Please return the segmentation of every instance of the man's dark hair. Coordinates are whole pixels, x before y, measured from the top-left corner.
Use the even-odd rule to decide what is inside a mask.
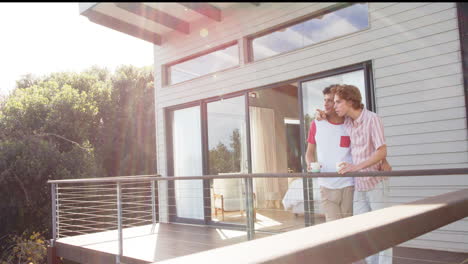
[[[323,95],[330,94],[332,93],[331,89],[336,86],[339,86],[339,84],[333,84],[329,86],[325,88],[324,87],[323,94]]]

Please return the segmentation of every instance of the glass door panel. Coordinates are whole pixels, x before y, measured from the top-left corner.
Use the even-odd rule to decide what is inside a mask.
[[[210,175],[216,175],[248,173],[247,146],[246,141],[245,100],[245,96],[241,96],[228,99],[207,103],[208,150],[208,167]],[[235,224],[245,224],[245,206],[244,181],[240,179],[216,179],[211,181],[211,204],[212,220],[217,221]]]
[[[201,131],[200,112],[200,107],[196,106],[179,110],[175,110],[172,114],[172,132],[173,160],[174,176],[200,176],[203,174],[202,165]],[[175,192],[176,214],[177,218],[199,219],[204,220],[203,191],[203,184],[202,180],[185,180],[181,181],[175,181]]]
[[[271,88],[258,90],[249,93],[249,111],[252,173],[285,173],[302,171],[299,166],[301,157],[298,145],[300,148],[299,125],[300,115],[297,83],[291,83]],[[304,212],[303,187],[301,178],[284,177],[282,178],[255,178],[253,182],[253,188],[255,195],[256,217],[255,226],[256,232],[284,232],[304,227]]]

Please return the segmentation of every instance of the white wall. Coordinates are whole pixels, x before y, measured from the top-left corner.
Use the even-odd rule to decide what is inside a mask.
[[[250,64],[241,63],[240,67],[179,84],[163,88],[161,81],[161,65],[207,49],[207,45],[215,46],[237,39],[242,47],[243,37],[308,14],[335,3],[262,3],[257,7],[246,3],[235,5],[224,11],[222,24],[204,19],[192,26],[192,35],[185,36],[175,33],[165,38],[166,44],[155,50],[158,171],[163,175],[167,175],[163,108],[169,106],[236,91],[258,87],[300,77],[365,61],[372,59],[374,78],[377,112],[383,119],[388,146],[389,160],[395,170],[468,167],[468,151],[466,109],[463,88],[461,59],[456,4],[451,3],[369,3],[370,25],[369,29]],[[391,196],[394,203],[406,202],[437,194],[468,187],[468,176],[440,176],[436,177],[391,178]],[[468,252],[468,220],[462,220],[407,243],[409,246]],[[203,39],[198,33],[201,28],[208,28],[209,35]],[[160,202],[164,202],[164,191],[161,190],[162,197]]]

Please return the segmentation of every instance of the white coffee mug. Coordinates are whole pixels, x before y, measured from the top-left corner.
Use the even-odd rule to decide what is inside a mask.
[[[320,172],[321,165],[319,164],[321,163],[315,162],[311,162],[310,165],[310,171],[313,172]]]

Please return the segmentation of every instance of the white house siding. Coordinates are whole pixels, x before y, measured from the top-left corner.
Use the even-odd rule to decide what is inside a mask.
[[[166,37],[166,45],[155,49],[158,170],[163,176],[167,176],[164,113],[163,108],[205,98],[262,86],[296,78],[361,62],[371,60],[373,68],[377,113],[383,118],[388,146],[388,158],[395,170],[449,168],[468,167],[468,149],[465,99],[464,98],[456,3],[369,3],[370,28],[362,31],[327,41],[291,52],[248,64],[242,62],[239,67],[167,87],[162,87],[162,65],[206,50],[209,46],[214,47],[237,39],[241,47],[242,37],[259,32],[330,6],[335,3],[261,3],[258,7],[244,2],[223,11],[223,21],[219,23],[204,19],[191,26],[192,34],[187,36],[175,33]],[[391,203],[402,203],[434,195],[468,187],[468,176],[439,176],[435,177],[404,177],[391,179]],[[462,220],[406,243],[408,246],[464,252],[468,252],[468,220]],[[202,27],[208,29],[209,35],[203,39],[198,33]],[[160,190],[161,206],[165,201],[164,190]]]

